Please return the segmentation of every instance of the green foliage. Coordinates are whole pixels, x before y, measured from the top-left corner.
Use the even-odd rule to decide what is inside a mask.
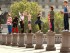
[[[14,4],[12,4],[10,8],[12,15],[13,16],[18,15],[19,10],[21,12],[26,11],[30,12],[33,16],[37,14],[38,12],[42,10],[41,6],[40,6],[35,2],[28,2],[27,0],[23,0],[19,2],[14,2]]]
[[[13,18],[16,14],[19,18],[18,14],[19,10],[21,12],[26,11],[30,12],[32,16],[32,28],[33,30],[31,31],[36,32],[37,32],[39,28],[37,27],[39,26],[35,25],[35,20],[36,22],[37,15],[39,11],[42,11],[41,5],[40,7],[36,2],[28,2],[27,0],[23,0],[19,2],[14,2],[14,4],[12,4],[10,8]],[[59,12],[55,12],[55,21],[54,19],[55,23],[55,31],[58,33],[60,33],[63,28],[63,15]],[[48,25],[49,21],[48,23],[48,17],[40,19],[43,21],[42,26],[42,30],[45,34],[49,29],[49,23]],[[27,23],[28,25],[27,18],[28,17],[25,17],[25,32],[28,31],[28,26]]]
[[[55,31],[56,33],[60,33],[63,29],[63,15],[59,12],[55,12],[54,25]],[[48,17],[44,18],[42,18],[43,23],[42,26],[42,30],[45,34],[49,29],[49,24]]]
[[[39,4],[35,2],[28,2],[27,0],[23,0],[19,2],[13,2],[15,3],[11,5],[10,10],[11,12],[13,17],[17,15],[19,18],[19,12],[27,11],[27,12],[31,13],[32,17],[32,26],[33,32],[36,32],[38,28],[35,24],[36,19],[38,12],[42,10],[41,6],[37,5]],[[25,29],[27,32],[28,28],[28,24],[27,26],[28,21],[27,23],[27,17],[25,17]]]
[[[63,30],[63,14],[59,13],[61,12],[56,12],[55,15],[55,21],[54,19],[55,23],[55,31],[58,33],[62,32],[60,31]]]

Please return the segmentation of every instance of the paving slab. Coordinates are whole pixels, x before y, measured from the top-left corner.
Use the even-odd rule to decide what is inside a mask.
[[[23,47],[11,46],[0,45],[0,53],[59,53],[60,51],[60,44],[56,44],[55,47],[56,45],[56,51],[46,51],[46,46],[48,45],[44,44],[43,43],[44,49],[41,49],[35,50],[35,48],[27,48]],[[34,44],[34,46],[35,46],[35,45]]]

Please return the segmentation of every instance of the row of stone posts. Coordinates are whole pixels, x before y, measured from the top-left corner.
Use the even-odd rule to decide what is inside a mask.
[[[5,45],[9,45],[23,47],[30,48],[34,48],[32,39],[33,37],[33,33],[26,33],[28,34],[22,33],[24,34],[19,33],[17,34],[10,34],[4,35],[6,34],[0,34],[0,38],[3,38],[1,39],[0,40],[0,44]],[[60,50],[61,53],[68,52],[70,52],[70,32],[68,31],[63,31],[62,34],[62,42]],[[52,51],[56,50],[55,43],[55,32],[49,31],[47,33],[47,44],[46,51]],[[43,32],[38,32],[35,34],[36,38],[36,44],[35,49],[43,49],[44,48],[43,45]],[[25,46],[24,40],[24,36],[26,35],[27,37],[27,41]]]

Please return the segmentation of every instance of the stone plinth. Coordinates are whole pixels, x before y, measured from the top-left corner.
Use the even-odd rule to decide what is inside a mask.
[[[64,53],[70,52],[70,32],[68,31],[63,31],[62,34],[62,43],[60,51],[60,53],[66,52]]]
[[[27,41],[26,48],[33,48],[34,47],[33,44],[32,40],[33,36],[33,33],[29,33],[25,34],[27,35]]]
[[[25,33],[19,33],[19,39],[18,46],[21,47],[25,47],[24,43],[24,39]]]
[[[13,33],[12,36],[12,46],[17,46],[17,39],[19,34],[17,33]]]
[[[51,31],[48,31],[47,34],[47,44],[46,51],[52,51],[56,50],[55,45],[55,33]]]
[[[6,45],[11,45],[11,42],[12,34],[7,34],[7,41]]]
[[[35,49],[43,49],[43,45],[42,47],[43,41],[43,32],[37,32],[36,35],[36,44]]]
[[[2,45],[6,45],[6,38],[7,34],[2,34]]]

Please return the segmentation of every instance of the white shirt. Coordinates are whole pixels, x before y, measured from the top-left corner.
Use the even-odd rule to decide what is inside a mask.
[[[20,21],[24,20],[24,15],[21,15],[21,13],[19,11]]]

